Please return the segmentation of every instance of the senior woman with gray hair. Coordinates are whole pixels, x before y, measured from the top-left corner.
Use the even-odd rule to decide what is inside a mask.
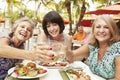
[[[32,35],[33,30],[34,26],[34,22],[30,19],[26,17],[18,19],[15,23],[14,23],[12,32],[10,33],[8,37],[4,37],[0,38],[0,80],[4,80],[5,76],[6,78],[7,72],[10,68],[16,66],[14,65],[23,59],[34,60],[47,61],[53,58],[52,57],[52,56],[46,53],[46,54],[42,51],[38,49],[35,49],[31,51],[25,50],[24,49],[24,45],[25,41],[29,39]]]

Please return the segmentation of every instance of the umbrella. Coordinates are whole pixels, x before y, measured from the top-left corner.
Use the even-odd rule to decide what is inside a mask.
[[[64,20],[64,24],[69,24],[69,20]]]
[[[96,18],[98,16],[90,16],[92,17],[84,18],[82,19],[81,24],[82,26],[87,27],[91,27],[93,22]],[[120,17],[113,17],[114,20],[120,20]]]
[[[4,23],[5,21],[5,19],[4,18],[0,18],[0,23]]]
[[[91,27],[92,24],[94,20],[90,19],[84,19],[81,21],[81,25],[87,27]]]
[[[105,7],[92,11],[86,12],[86,14],[94,14],[98,15],[103,14],[119,14],[120,12],[120,2],[118,2],[114,4],[109,6]]]

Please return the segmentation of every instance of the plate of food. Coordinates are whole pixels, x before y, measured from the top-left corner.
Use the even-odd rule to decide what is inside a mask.
[[[61,68],[66,66],[70,63],[67,62],[57,61],[56,62],[52,62],[46,63],[43,62],[43,64],[41,61],[40,65],[43,66],[47,67],[48,68]]]
[[[44,66],[48,68],[59,68],[64,67],[69,64],[65,59],[65,52],[60,50],[61,51],[55,51],[55,52],[51,50],[48,52],[53,54],[50,56],[54,56],[54,58],[53,59],[48,61],[49,62],[40,62],[38,63],[39,65]]]
[[[87,74],[80,69],[81,70],[75,69],[66,69],[65,71],[70,79],[71,80],[80,80],[84,78],[86,80],[91,80],[91,79],[90,75]]]
[[[29,62],[26,64],[21,64],[23,63],[18,64],[14,67],[8,70],[8,75],[10,75],[15,78],[24,79],[29,79],[38,78],[44,76],[48,73],[48,69],[45,67],[38,65],[33,62]]]

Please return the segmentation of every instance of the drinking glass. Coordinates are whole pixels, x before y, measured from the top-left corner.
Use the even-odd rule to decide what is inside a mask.
[[[60,61],[64,62],[65,60],[66,54],[66,50],[65,52],[66,46],[64,45],[59,49],[61,50],[58,50],[59,61]]]
[[[52,40],[54,41],[50,41],[52,42],[48,45],[52,48],[52,50],[54,53],[55,57],[54,61],[57,61],[55,62],[60,61],[64,61],[66,56],[65,57],[66,53],[66,44],[65,46],[62,42],[56,41]]]

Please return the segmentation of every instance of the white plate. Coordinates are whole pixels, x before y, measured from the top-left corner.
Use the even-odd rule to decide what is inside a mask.
[[[58,61],[58,66],[56,62],[54,63],[55,62],[51,63],[51,65],[46,66],[48,65],[44,66],[46,65],[42,65],[42,63],[40,63],[38,64],[48,68],[49,69],[57,69],[62,68],[68,65],[70,63],[66,62],[59,62]],[[59,64],[59,63],[63,63],[64,64],[65,63],[67,65],[63,66]]]
[[[29,77],[29,76],[18,76],[13,71],[14,71],[15,67],[14,67],[8,70],[8,74],[12,73],[11,76],[15,78],[19,78],[19,79],[33,79],[33,78],[39,78],[39,77],[45,76],[48,73],[48,69],[45,67],[37,65],[37,68],[43,68],[43,69],[47,70],[47,72],[42,74],[39,74],[37,76],[34,77]],[[12,73],[13,72],[13,73]]]

